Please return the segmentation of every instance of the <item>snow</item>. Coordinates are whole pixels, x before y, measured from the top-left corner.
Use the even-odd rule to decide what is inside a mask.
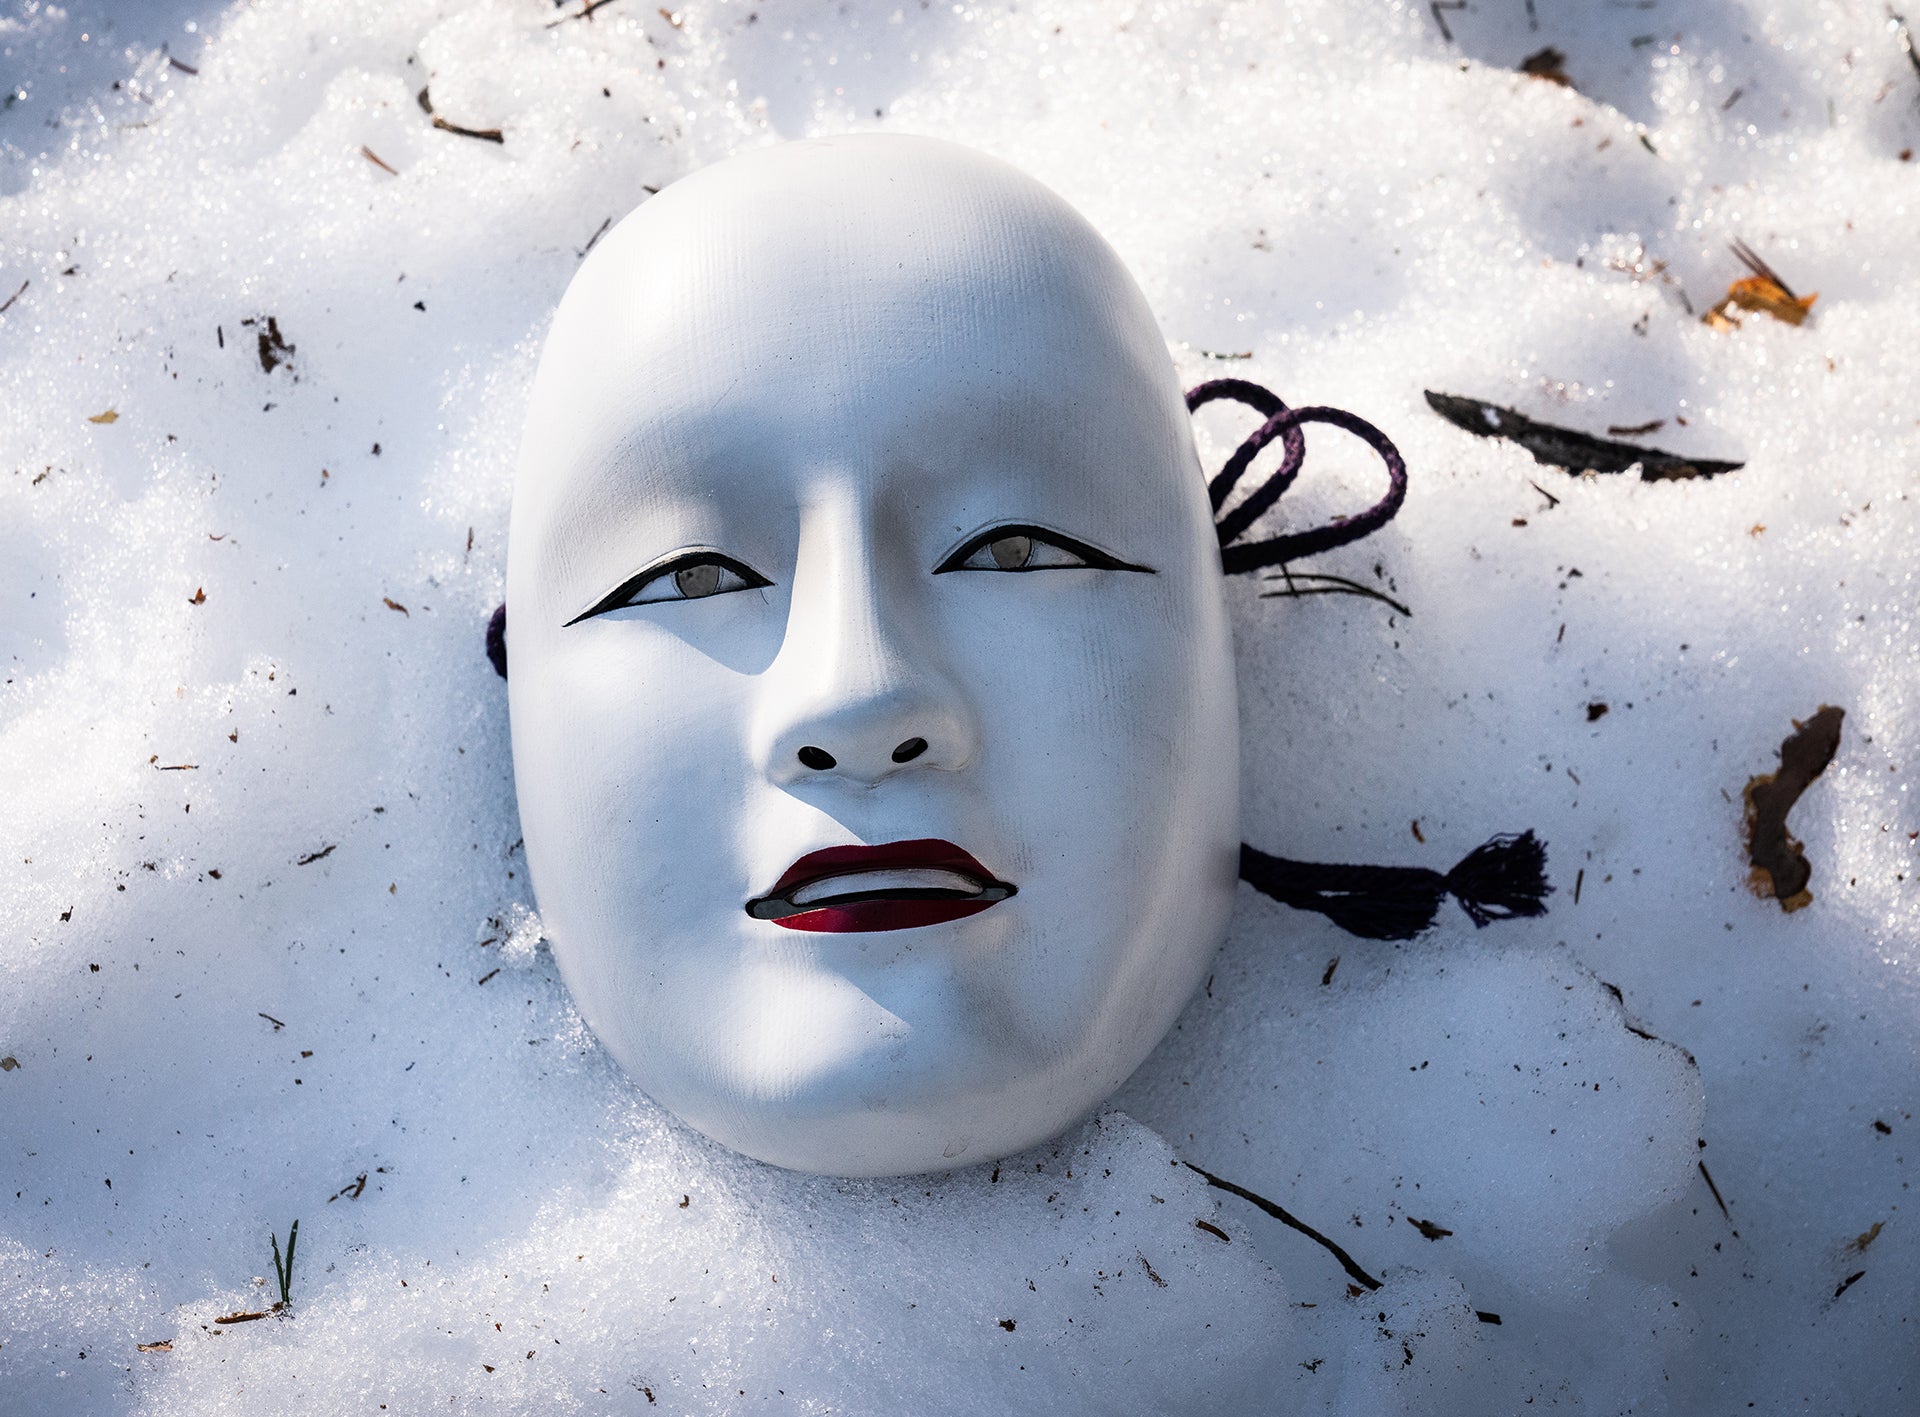
[[[1920,647],[1913,470],[1920,458],[1920,272],[1913,257],[1920,87],[1884,8],[1859,0],[1337,5],[1044,5],[608,4],[586,20],[534,0],[13,4],[0,15],[0,301],[28,283],[0,318],[0,1056],[0,1393],[4,1413],[426,1411],[1170,1412],[1897,1412],[1920,1385],[1920,1245],[1908,1206],[1920,1072]],[[1368,416],[1400,442],[1413,476],[1407,507],[1386,533],[1302,567],[1375,583],[1412,608],[1235,583],[1251,843],[1298,858],[1447,866],[1492,832],[1533,827],[1552,845],[1551,914],[1478,932],[1455,909],[1412,944],[1368,944],[1244,890],[1228,946],[1176,1031],[1101,1117],[1002,1167],[881,1184],[806,1179],[736,1159],[672,1122],[622,1080],[575,1017],[540,937],[517,847],[503,692],[480,647],[500,590],[512,450],[543,324],[595,230],[674,178],[747,145],[876,126],[955,138],[1015,160],[1084,209],[1141,277],[1189,383],[1229,373]],[[1575,479],[1433,416],[1422,389],[1479,396],[1591,432],[1667,419],[1650,444],[1747,465],[1711,482]],[[1791,818],[1814,866],[1813,904],[1791,915],[1746,890],[1739,794],[1820,703],[1848,710],[1839,755]],[[1296,526],[1372,500],[1379,475],[1358,443],[1321,429],[1281,517]],[[1818,302],[1807,326],[1697,322],[1735,277],[1739,236]],[[1187,1169],[1185,1160],[1272,1199],[1337,1241],[1383,1288],[1354,1295],[1330,1253]],[[267,1246],[301,1220],[291,1317],[214,1325],[276,1298]],[[1246,418],[1207,409],[1201,446],[1216,466]],[[1574,89],[1514,72],[1551,43]],[[293,352],[262,369],[267,316]]]

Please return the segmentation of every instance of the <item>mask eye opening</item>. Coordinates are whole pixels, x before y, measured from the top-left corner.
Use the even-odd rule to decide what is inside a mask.
[[[562,629],[603,614],[636,604],[658,604],[709,598],[739,590],[766,588],[773,583],[744,562],[720,552],[705,548],[689,548],[656,562],[624,580],[587,609],[564,623]],[[683,593],[640,602],[635,599],[644,589],[670,578]],[[742,583],[736,586],[723,585],[722,575],[729,573]],[[710,568],[713,572],[711,578],[700,574]]]
[[[1155,574],[1152,568],[1127,562],[1084,541],[1048,527],[1027,523],[1002,523],[987,527],[968,537],[935,566],[933,575],[965,570],[989,570],[1016,573],[1069,569],[1103,569]],[[1076,563],[1064,566],[1057,561],[1036,563],[1036,556],[1045,547],[1077,557]],[[968,564],[976,555],[991,546],[994,566],[973,566]],[[999,543],[1027,543],[1017,562],[1011,550],[1003,554]]]

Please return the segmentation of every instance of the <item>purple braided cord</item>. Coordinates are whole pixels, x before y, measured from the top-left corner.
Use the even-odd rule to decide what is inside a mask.
[[[1229,399],[1252,406],[1266,420],[1235,451],[1208,485],[1226,574],[1242,574],[1349,544],[1377,531],[1398,513],[1407,492],[1406,464],[1393,443],[1373,424],[1351,413],[1322,405],[1290,410],[1275,394],[1247,380],[1223,379],[1200,384],[1185,395],[1189,412],[1217,399]],[[1280,497],[1298,476],[1306,449],[1300,425],[1310,422],[1328,423],[1360,437],[1380,455],[1389,474],[1389,491],[1376,505],[1354,516],[1337,518],[1324,526],[1240,545],[1234,544]],[[1257,454],[1277,436],[1283,444],[1282,464],[1233,510],[1220,516],[1220,508]]]
[[[1222,547],[1236,539],[1255,519],[1269,508],[1295,479],[1304,460],[1305,440],[1297,425],[1276,425],[1267,421],[1243,442],[1209,483],[1210,500],[1217,517],[1217,530]],[[1246,380],[1222,379],[1200,384],[1185,395],[1190,414],[1206,403],[1224,398],[1248,404],[1268,421],[1288,411],[1283,401],[1263,387]],[[1277,435],[1283,438],[1283,457],[1280,467],[1233,512],[1218,518],[1221,507],[1256,455]]]

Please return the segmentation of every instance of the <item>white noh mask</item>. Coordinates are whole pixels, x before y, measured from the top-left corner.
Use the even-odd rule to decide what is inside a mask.
[[[668,1110],[729,1147],[780,1166],[840,1175],[910,1174],[993,1159],[1047,1139],[1108,1097],[1154,1047],[1205,974],[1226,926],[1239,858],[1236,687],[1216,531],[1181,392],[1156,320],[1112,249],[1062,199],[1001,162],[931,139],[867,136],[794,143],[730,160],[673,185],[608,233],[577,273],[552,324],[531,401],[512,509],[509,579],[512,745],[526,849],[546,933],[585,1020],[638,1084]]]

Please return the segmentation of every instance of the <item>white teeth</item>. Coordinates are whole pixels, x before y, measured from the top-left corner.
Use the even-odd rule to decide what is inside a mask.
[[[913,868],[869,871],[839,875],[810,882],[792,891],[787,898],[794,905],[806,905],[854,894],[916,890],[941,890],[972,896],[981,892],[981,883],[968,876],[946,870]]]

